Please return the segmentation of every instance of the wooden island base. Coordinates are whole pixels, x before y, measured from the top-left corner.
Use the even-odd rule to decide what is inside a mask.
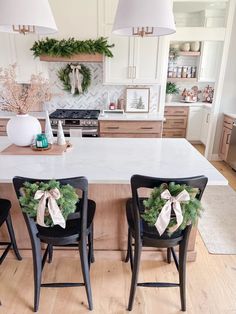
[[[117,259],[124,258],[125,252],[127,245],[127,227],[125,209],[126,200],[131,197],[130,185],[120,184],[116,185],[110,184],[91,184],[89,187],[89,198],[93,199],[97,204],[96,213],[94,221],[94,245],[98,258],[102,257],[107,258],[109,254],[111,258]],[[0,197],[10,199],[12,203],[11,213],[17,242],[19,249],[24,250],[30,249],[31,247],[29,238],[25,223],[14,192],[12,184],[8,183],[0,183]],[[193,228],[190,238],[188,253],[188,261],[195,261],[196,258],[195,245],[196,234],[197,228]],[[165,258],[165,252],[151,248],[145,248],[145,252],[143,254],[145,259],[161,259]],[[3,241],[9,239],[6,230],[3,226],[0,230],[0,239]],[[64,255],[65,250],[59,249],[56,254],[60,254]],[[22,252],[23,256],[29,254],[26,252]]]

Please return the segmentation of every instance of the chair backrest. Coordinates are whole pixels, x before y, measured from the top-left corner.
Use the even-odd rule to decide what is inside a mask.
[[[148,189],[152,189],[159,186],[164,183],[168,183],[173,182],[176,184],[185,184],[194,188],[198,188],[199,190],[199,194],[195,197],[199,200],[201,200],[204,191],[208,181],[208,178],[204,176],[200,176],[184,178],[161,178],[153,177],[138,175],[133,175],[131,178],[131,184],[133,204],[132,208],[133,210],[133,214],[135,225],[137,232],[140,232],[140,226],[139,222],[140,218],[140,212],[142,211],[142,207],[140,203],[140,200],[139,189],[145,188]]]
[[[82,236],[86,235],[87,225],[87,218],[88,196],[88,180],[84,177],[72,177],[74,178],[56,179],[56,181],[59,181],[61,185],[66,185],[68,184],[72,186],[77,190],[81,191],[82,193],[82,197],[80,198],[80,202],[82,202],[82,207],[81,205],[82,210],[81,215],[80,225],[81,235]],[[13,183],[16,194],[18,199],[22,196],[21,193],[21,188],[23,188],[25,182],[35,183],[36,182],[48,182],[51,180],[45,179],[39,179],[23,177],[14,177],[13,179]],[[25,213],[23,212],[24,217],[28,228],[31,232],[35,232],[35,230],[36,222]],[[34,230],[31,229],[33,228]]]

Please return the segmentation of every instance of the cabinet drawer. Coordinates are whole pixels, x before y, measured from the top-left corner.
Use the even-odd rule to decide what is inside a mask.
[[[189,108],[187,107],[175,107],[167,106],[166,108],[165,106],[164,115],[167,116],[173,116],[171,115],[178,116],[188,116],[188,114]]]
[[[224,127],[228,128],[228,129],[232,130],[233,126],[234,119],[230,117],[226,116],[224,116]]]
[[[100,133],[111,133],[115,134],[122,133],[146,134],[161,133],[162,127],[162,122],[156,122],[150,121],[152,122],[140,121],[100,121]]]
[[[134,134],[136,133],[100,133],[100,137],[111,138],[161,138],[161,133],[154,133],[156,134],[146,133],[147,134],[140,133]]]
[[[178,130],[163,130],[163,132],[162,137],[165,138],[185,138],[186,134],[186,131],[184,129],[180,129]]]
[[[187,117],[180,117],[172,116],[168,116],[164,122],[164,129],[186,129],[187,125]]]

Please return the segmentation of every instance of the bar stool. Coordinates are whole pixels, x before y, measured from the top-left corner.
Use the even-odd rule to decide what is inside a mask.
[[[143,203],[144,198],[140,197],[139,194],[140,189],[152,189],[159,186],[164,183],[174,182],[177,184],[184,184],[199,189],[199,194],[195,197],[200,201],[208,180],[206,177],[202,176],[187,178],[182,178],[164,179],[138,175],[134,175],[131,179],[132,199],[127,200],[126,209],[126,213],[128,225],[128,245],[126,262],[130,261],[132,276],[128,306],[128,310],[132,311],[137,286],[142,287],[180,287],[181,309],[182,311],[186,311],[186,262],[189,237],[192,225],[188,225],[184,230],[177,230],[171,237],[165,233],[161,236],[160,236],[155,227],[151,227],[142,219],[141,215],[145,209]],[[151,282],[138,283],[138,277],[142,247],[146,247],[167,248],[167,260],[170,264],[172,254],[178,273],[179,271],[179,283]],[[179,261],[173,248],[179,246]],[[133,253],[132,245],[134,245],[134,254]],[[134,239],[134,244],[132,242]]]
[[[4,223],[5,222],[7,227],[10,239],[10,242],[0,242],[0,245],[6,245],[6,247],[2,254],[0,258],[0,264],[2,264],[10,249],[12,247],[16,256],[18,260],[22,260],[22,258],[18,250],[15,237],[14,231],[10,214],[11,202],[8,200],[4,199],[0,199],[0,228]]]

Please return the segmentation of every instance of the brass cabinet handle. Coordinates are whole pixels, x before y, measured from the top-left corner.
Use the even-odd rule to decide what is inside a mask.
[[[119,127],[115,126],[109,126],[111,127],[107,127],[107,129],[119,129]]]
[[[140,127],[140,129],[146,130],[150,130],[154,128],[152,127]]]

